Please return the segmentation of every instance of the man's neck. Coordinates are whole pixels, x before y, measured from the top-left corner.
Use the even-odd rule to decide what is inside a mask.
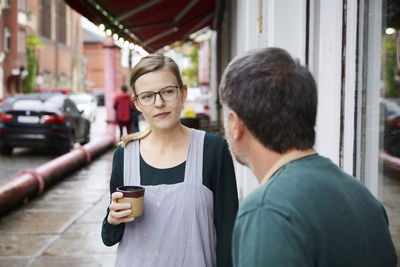
[[[253,138],[248,142],[248,149],[249,147],[248,154],[250,161],[250,167],[255,175],[260,184],[265,175],[272,167],[284,154],[280,154],[271,150],[262,145],[257,139]]]

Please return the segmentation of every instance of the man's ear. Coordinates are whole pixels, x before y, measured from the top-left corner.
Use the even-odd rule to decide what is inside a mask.
[[[231,110],[229,110],[228,118],[228,122],[229,132],[233,140],[238,141],[243,135],[245,128],[245,124],[235,111]]]
[[[131,103],[133,103],[135,107],[138,111],[142,112],[141,106],[140,105],[137,100],[137,99],[133,94],[131,97]]]
[[[187,97],[187,90],[188,90],[186,85],[183,85],[181,89],[181,104],[184,105],[182,104],[186,101]]]

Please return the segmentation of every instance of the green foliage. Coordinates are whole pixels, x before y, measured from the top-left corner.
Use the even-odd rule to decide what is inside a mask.
[[[188,85],[188,87],[198,87],[198,47],[192,44],[186,44],[188,47],[187,51],[189,52],[184,53],[184,56],[189,57],[191,65],[191,67],[183,69],[182,72],[182,78],[184,83]]]
[[[23,92],[26,94],[27,93],[31,93],[35,91],[36,85],[35,79],[36,77],[37,63],[35,55],[35,49],[39,49],[43,47],[43,46],[40,41],[40,37],[36,35],[32,34],[27,35],[27,68],[28,74],[25,80],[23,88]]]
[[[400,97],[400,92],[399,83],[395,80],[396,72],[396,38],[392,37],[387,37],[384,43],[385,63],[384,75],[385,81],[385,96],[391,98],[396,98]]]

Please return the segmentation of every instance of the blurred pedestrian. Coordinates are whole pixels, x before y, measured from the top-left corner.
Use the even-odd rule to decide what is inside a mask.
[[[228,143],[233,154],[239,162],[251,168],[261,186],[245,199],[239,210],[235,224],[233,236],[233,258],[234,266],[365,266],[396,266],[397,259],[388,227],[388,220],[384,207],[361,182],[344,172],[327,158],[320,156],[313,148],[315,137],[315,124],[317,108],[317,91],[315,82],[310,72],[296,61],[284,50],[277,48],[266,48],[253,51],[232,61],[225,70],[219,90],[220,98],[224,108],[225,126]]]
[[[132,123],[131,130],[132,128],[132,133],[138,132],[139,130],[139,117],[141,114],[141,112],[137,110],[135,106],[132,103],[131,105],[131,119]]]
[[[116,266],[231,266],[231,236],[238,205],[236,183],[232,159],[226,142],[221,136],[183,126],[180,121],[180,117],[183,105],[187,97],[187,86],[183,84],[178,67],[173,60],[160,54],[153,54],[142,58],[135,66],[131,74],[131,86],[134,92],[132,99],[137,109],[141,111],[148,124],[148,129],[122,138],[122,144],[114,151],[113,165],[110,183],[111,203],[103,222],[102,237],[104,244],[110,246],[119,242],[116,259]],[[126,217],[130,214],[129,204],[117,203],[123,193],[115,192],[116,188],[123,185],[140,185],[145,187],[144,206],[143,215],[134,219]]]
[[[116,121],[119,127],[120,133],[120,139],[123,135],[123,128],[125,128],[128,134],[132,133],[131,132],[131,128],[132,124],[131,119],[131,105],[130,107],[131,99],[131,95],[127,92],[128,90],[127,85],[122,85],[121,90],[122,92],[115,97],[113,106],[116,111]]]

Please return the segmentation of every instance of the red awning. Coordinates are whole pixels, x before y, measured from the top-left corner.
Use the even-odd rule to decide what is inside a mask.
[[[214,19],[217,15],[217,0],[136,0],[132,1],[126,0],[65,0],[68,5],[96,24],[104,24],[106,29],[110,29],[126,40],[133,42],[140,45],[148,51],[151,52],[170,44],[178,40],[186,40],[190,34],[207,26],[213,26]]]

